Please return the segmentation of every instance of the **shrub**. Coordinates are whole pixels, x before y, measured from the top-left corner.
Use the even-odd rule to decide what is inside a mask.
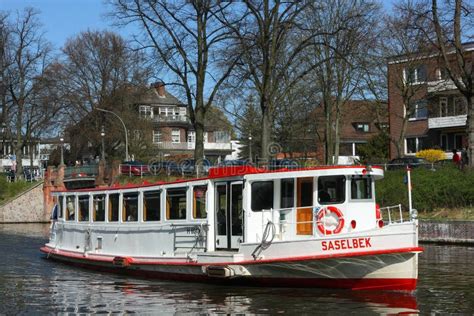
[[[474,204],[474,170],[462,171],[453,166],[445,166],[434,171],[429,169],[419,168],[413,169],[411,173],[412,177],[412,197],[413,207],[420,211],[430,211],[441,208],[451,208],[472,207]],[[403,182],[406,172],[401,170],[395,171],[387,171],[383,180],[377,181],[377,200],[380,205],[387,206],[401,204],[408,209],[408,200],[407,185]]]
[[[422,150],[416,153],[416,157],[423,158],[432,163],[441,160],[446,159],[446,155],[444,151],[439,149],[425,149],[427,150]]]

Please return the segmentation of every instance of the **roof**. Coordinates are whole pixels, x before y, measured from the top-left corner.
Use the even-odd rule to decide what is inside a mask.
[[[138,104],[145,105],[154,105],[158,106],[163,105],[186,106],[173,95],[167,91],[164,91],[164,96],[160,96],[154,87],[150,87],[145,93],[138,103]]]
[[[230,178],[242,178],[249,175],[254,175],[253,178],[257,175],[271,175],[275,176],[279,174],[287,173],[286,175],[293,173],[312,171],[349,170],[361,175],[365,175],[370,167],[364,166],[323,166],[306,168],[292,169],[283,168],[276,170],[271,170],[243,165],[245,166],[236,166],[214,167],[209,170],[209,176],[207,177],[190,179],[181,179],[170,182],[159,181],[154,183],[144,182],[140,184],[114,185],[114,186],[89,189],[67,190],[58,190],[53,192],[58,193],[62,193],[69,192],[74,193],[104,191],[123,190],[143,188],[151,187],[159,185],[168,185],[192,182],[196,182],[210,180]],[[383,174],[383,168],[378,166],[374,166],[370,169],[378,169],[375,174],[382,176]]]

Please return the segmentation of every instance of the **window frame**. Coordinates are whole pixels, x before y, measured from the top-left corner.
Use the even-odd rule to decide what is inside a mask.
[[[91,195],[92,207],[92,214],[91,221],[95,223],[95,222],[102,223],[106,222],[107,218],[107,194],[103,193],[99,193],[93,194]],[[97,211],[95,207],[95,198],[100,196],[103,196],[104,200],[103,201],[104,205],[103,216],[104,214],[104,219],[101,221],[97,221],[96,219]]]
[[[192,198],[192,219],[197,220],[204,220],[208,218],[208,211],[206,206],[207,206],[209,195],[209,188],[207,183],[205,184],[197,184],[193,185],[191,190]],[[197,203],[195,195],[195,189],[200,187],[205,187],[206,189],[204,197],[204,210],[207,216],[203,217],[197,217],[197,208],[196,210]]]
[[[90,219],[91,199],[91,195],[89,194],[78,194],[77,197],[77,221],[80,222],[90,222],[91,218]],[[81,197],[87,197],[87,210],[86,214],[87,214],[86,220],[81,220],[81,216],[80,218],[81,212],[80,206],[81,204]]]
[[[78,204],[77,206],[78,199],[76,194],[72,194],[68,195],[65,195],[66,199],[65,203],[67,212],[67,217],[65,214],[65,220],[68,222],[77,222],[78,215],[77,217],[78,209]],[[69,219],[69,214],[68,205],[69,203],[67,199],[72,197],[73,201],[73,211],[74,211],[72,219]]]
[[[274,202],[275,187],[274,180],[259,180],[257,181],[252,181],[250,191],[250,205],[252,212],[261,212],[265,209],[265,210],[274,208],[275,204]],[[268,195],[271,196],[271,207],[267,208],[254,209],[254,198],[253,200],[254,194],[254,185],[256,184],[260,184],[263,183],[271,183],[271,191],[273,193]]]
[[[188,219],[188,202],[189,198],[188,197],[189,187],[187,186],[181,186],[177,187],[173,187],[167,188],[165,190],[165,212],[166,212],[165,216],[165,220],[168,221],[184,221]],[[168,202],[169,192],[172,191],[177,191],[180,190],[184,190],[185,192],[184,196],[185,198],[185,204],[184,202],[185,207],[184,218],[171,218],[171,203]]]
[[[317,179],[317,201],[319,205],[337,205],[344,204],[348,200],[347,193],[347,187],[346,189],[347,184],[347,180],[346,176],[342,175],[328,175],[326,176],[318,176]],[[320,183],[321,179],[325,179],[328,178],[336,178],[343,179],[343,183],[344,182],[342,186],[343,192],[342,191],[343,200],[331,201],[327,202],[323,201],[320,200],[320,192],[322,188],[321,187]],[[329,192],[327,192],[328,194],[329,196]]]
[[[142,208],[142,222],[145,223],[153,223],[162,222],[163,216],[162,212],[163,210],[163,192],[164,190],[160,188],[156,188],[148,190],[142,191],[141,198],[140,196]],[[157,192],[158,192],[159,202],[159,208],[158,215],[159,219],[157,220],[148,220],[147,221],[146,216],[148,212],[145,202],[146,194],[156,193]]]
[[[174,143],[180,143],[181,141],[181,130],[178,128],[173,128],[171,131],[171,142]],[[178,137],[176,142],[175,136],[176,137]],[[177,134],[174,133],[177,132]]]
[[[374,181],[370,175],[368,176],[352,176],[349,180],[349,201],[352,202],[369,202],[374,201],[375,194],[373,189]],[[357,181],[364,180],[369,181],[370,186],[368,186],[370,194],[370,198],[363,198],[365,199],[358,198],[354,198],[352,194],[352,187],[354,180]]]

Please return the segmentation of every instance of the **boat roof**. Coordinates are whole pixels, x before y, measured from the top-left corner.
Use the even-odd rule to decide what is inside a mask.
[[[320,175],[348,175],[361,176],[370,175],[378,179],[383,177],[383,168],[379,166],[364,166],[360,165],[354,166],[322,166],[302,168],[283,168],[275,170],[270,170],[263,168],[259,168],[251,166],[233,166],[213,167],[209,169],[209,174],[207,177],[187,179],[179,179],[167,182],[165,181],[152,182],[144,181],[140,184],[131,183],[123,185],[118,184],[106,187],[102,187],[71,190],[56,190],[52,193],[63,193],[104,191],[125,190],[151,187],[155,186],[187,183],[196,182],[203,182],[209,180],[215,181],[224,180],[232,180],[247,179],[251,181],[259,180],[266,180],[282,178],[311,176]]]

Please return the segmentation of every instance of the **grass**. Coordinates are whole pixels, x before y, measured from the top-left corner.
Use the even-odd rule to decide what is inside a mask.
[[[452,220],[474,220],[474,208],[460,208],[456,209],[442,208],[443,209],[438,209],[431,211],[418,212],[418,219],[431,220],[443,221]]]
[[[28,182],[24,181],[12,182],[7,182],[6,178],[7,177],[2,175],[1,177],[0,175],[0,204],[2,204],[7,201],[16,196],[29,189],[37,184],[37,182]]]

